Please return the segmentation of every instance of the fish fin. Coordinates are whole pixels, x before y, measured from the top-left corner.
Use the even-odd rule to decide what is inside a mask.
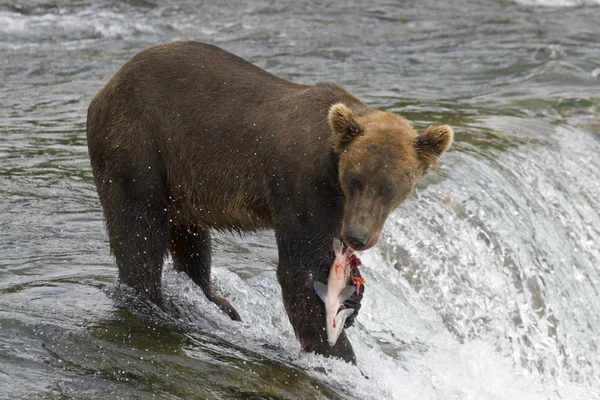
[[[335,327],[328,327],[329,329],[333,329],[333,341],[329,341],[330,346],[334,346],[338,339],[344,327],[345,321],[348,317],[354,313],[354,309],[350,308],[340,311],[335,317]]]
[[[338,239],[334,237],[333,240],[333,249],[336,255],[342,252],[343,248],[343,243]]]
[[[341,292],[339,296],[339,299],[340,303],[345,301],[353,295],[355,291],[355,287],[353,286],[346,286]]]
[[[326,285],[323,283],[314,281],[314,287],[317,294],[324,303],[325,301],[325,299],[327,291],[327,285]]]

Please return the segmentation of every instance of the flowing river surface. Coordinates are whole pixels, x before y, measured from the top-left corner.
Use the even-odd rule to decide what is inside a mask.
[[[598,2],[569,0],[523,1],[486,0],[418,1],[250,1],[204,2],[165,0],[0,1],[0,399],[147,399],[151,398],[262,399],[456,399],[490,400],[539,399],[600,399],[600,7]],[[277,254],[272,232],[241,237],[216,236],[213,276],[217,290],[234,304],[245,322],[231,322],[184,276],[174,271],[166,260],[164,292],[183,317],[175,318],[134,312],[126,291],[116,285],[117,267],[111,258],[88,158],[85,134],[86,109],[91,99],[123,62],[147,46],[179,39],[201,40],[221,46],[280,76],[301,83],[334,81],[373,106],[403,114],[420,130],[431,124],[448,123],[457,131],[453,149],[441,158],[442,168],[425,176],[416,194],[389,217],[379,246],[362,254],[367,290],[356,326],[348,330],[359,360],[357,367],[301,352],[283,309],[275,273]]]

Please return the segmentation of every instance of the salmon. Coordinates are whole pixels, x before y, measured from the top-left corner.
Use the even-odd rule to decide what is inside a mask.
[[[334,346],[338,339],[343,329],[346,319],[354,313],[354,309],[345,307],[343,302],[347,300],[355,291],[355,286],[350,285],[348,285],[351,269],[356,267],[361,263],[354,254],[354,250],[349,247],[345,250],[341,241],[334,237],[333,244],[335,258],[330,271],[327,284],[319,282],[314,282],[314,287],[318,295],[325,304],[326,314],[326,329],[329,346]],[[357,295],[359,292],[360,285],[365,283],[361,278],[352,277],[352,281],[356,287]]]

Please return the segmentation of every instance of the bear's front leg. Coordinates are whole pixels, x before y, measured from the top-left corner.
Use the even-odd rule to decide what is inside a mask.
[[[328,357],[337,357],[356,365],[356,358],[352,347],[344,331],[342,332],[334,346],[329,345],[326,333],[326,317],[324,304],[315,292],[314,281],[326,282],[333,259],[333,253],[331,247],[332,237],[325,239],[314,241],[295,235],[287,236],[277,233],[277,239],[279,251],[279,266],[277,272],[278,279],[281,286],[284,305],[288,316],[303,350],[307,352],[313,352]]]

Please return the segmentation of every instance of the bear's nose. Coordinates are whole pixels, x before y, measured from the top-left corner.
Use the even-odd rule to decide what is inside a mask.
[[[354,228],[350,228],[345,231],[344,235],[347,242],[353,249],[358,250],[362,249],[362,248],[366,247],[369,242],[369,233],[361,229]]]

